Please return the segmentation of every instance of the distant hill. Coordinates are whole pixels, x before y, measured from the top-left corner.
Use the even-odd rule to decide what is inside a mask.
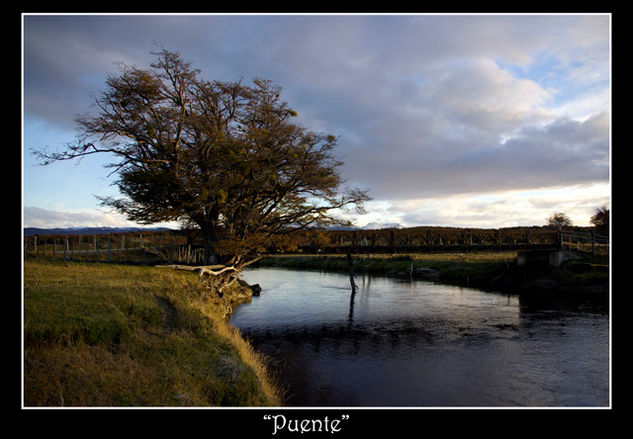
[[[173,229],[161,227],[152,228],[132,227],[92,227],[70,228],[44,228],[26,227],[24,230],[24,236],[45,235],[52,235],[56,234],[63,235],[82,235],[107,234],[137,232],[173,231]]]

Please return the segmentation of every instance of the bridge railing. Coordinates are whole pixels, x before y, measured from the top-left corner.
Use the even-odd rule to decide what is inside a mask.
[[[316,253],[342,253],[346,252],[359,253],[391,253],[437,251],[480,250],[500,250],[542,248],[558,248],[560,244],[560,236],[558,230],[545,228],[487,229],[429,228],[338,231],[308,231],[295,233],[290,246],[287,237],[283,237],[269,246],[268,251],[272,253],[279,253],[297,251]]]
[[[560,241],[560,247],[583,252],[591,252],[593,256],[599,253],[608,253],[610,244],[608,236],[598,234],[592,231],[572,230],[561,230],[559,231]]]

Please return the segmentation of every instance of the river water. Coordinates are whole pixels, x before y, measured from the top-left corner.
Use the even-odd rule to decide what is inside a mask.
[[[286,406],[310,407],[609,407],[609,317],[606,312],[592,309],[556,309],[522,304],[518,296],[420,281],[406,281],[382,277],[356,276],[357,292],[352,296],[348,275],[270,268],[252,268],[241,275],[250,284],[261,284],[262,295],[237,308],[231,321],[268,359],[270,368],[286,391]]]

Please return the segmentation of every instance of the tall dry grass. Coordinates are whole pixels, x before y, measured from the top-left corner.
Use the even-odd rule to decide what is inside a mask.
[[[148,267],[98,263],[81,263],[27,258],[24,263],[24,405],[31,406],[278,406],[283,402],[261,357],[225,319],[227,303],[203,289],[194,273]]]

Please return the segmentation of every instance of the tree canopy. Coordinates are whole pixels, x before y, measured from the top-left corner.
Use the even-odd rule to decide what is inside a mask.
[[[608,234],[610,221],[610,211],[607,204],[596,209],[590,220],[591,224],[593,224],[599,232],[603,233]]]
[[[562,212],[554,213],[548,218],[548,226],[557,228],[564,227],[571,227],[573,224],[570,218],[566,214]]]
[[[281,88],[266,79],[254,79],[251,84],[202,79],[201,72],[175,52],[163,49],[155,54],[155,62],[145,69],[119,63],[119,74],[107,76],[105,91],[95,99],[98,112],[77,117],[78,137],[61,152],[35,151],[45,165],[59,160],[78,159],[92,154],[109,153],[114,159],[107,165],[123,198],[100,198],[101,203],[122,212],[131,220],[144,224],[175,220],[198,227],[204,236],[209,256],[207,263],[217,258],[223,263],[237,266],[258,251],[270,236],[312,226],[321,226],[338,222],[332,214],[334,209],[352,206],[362,211],[363,202],[369,199],[366,190],[341,188],[344,182],[340,174],[341,161],[333,154],[338,138],[330,134],[315,133],[292,121],[297,114],[281,97]]]

